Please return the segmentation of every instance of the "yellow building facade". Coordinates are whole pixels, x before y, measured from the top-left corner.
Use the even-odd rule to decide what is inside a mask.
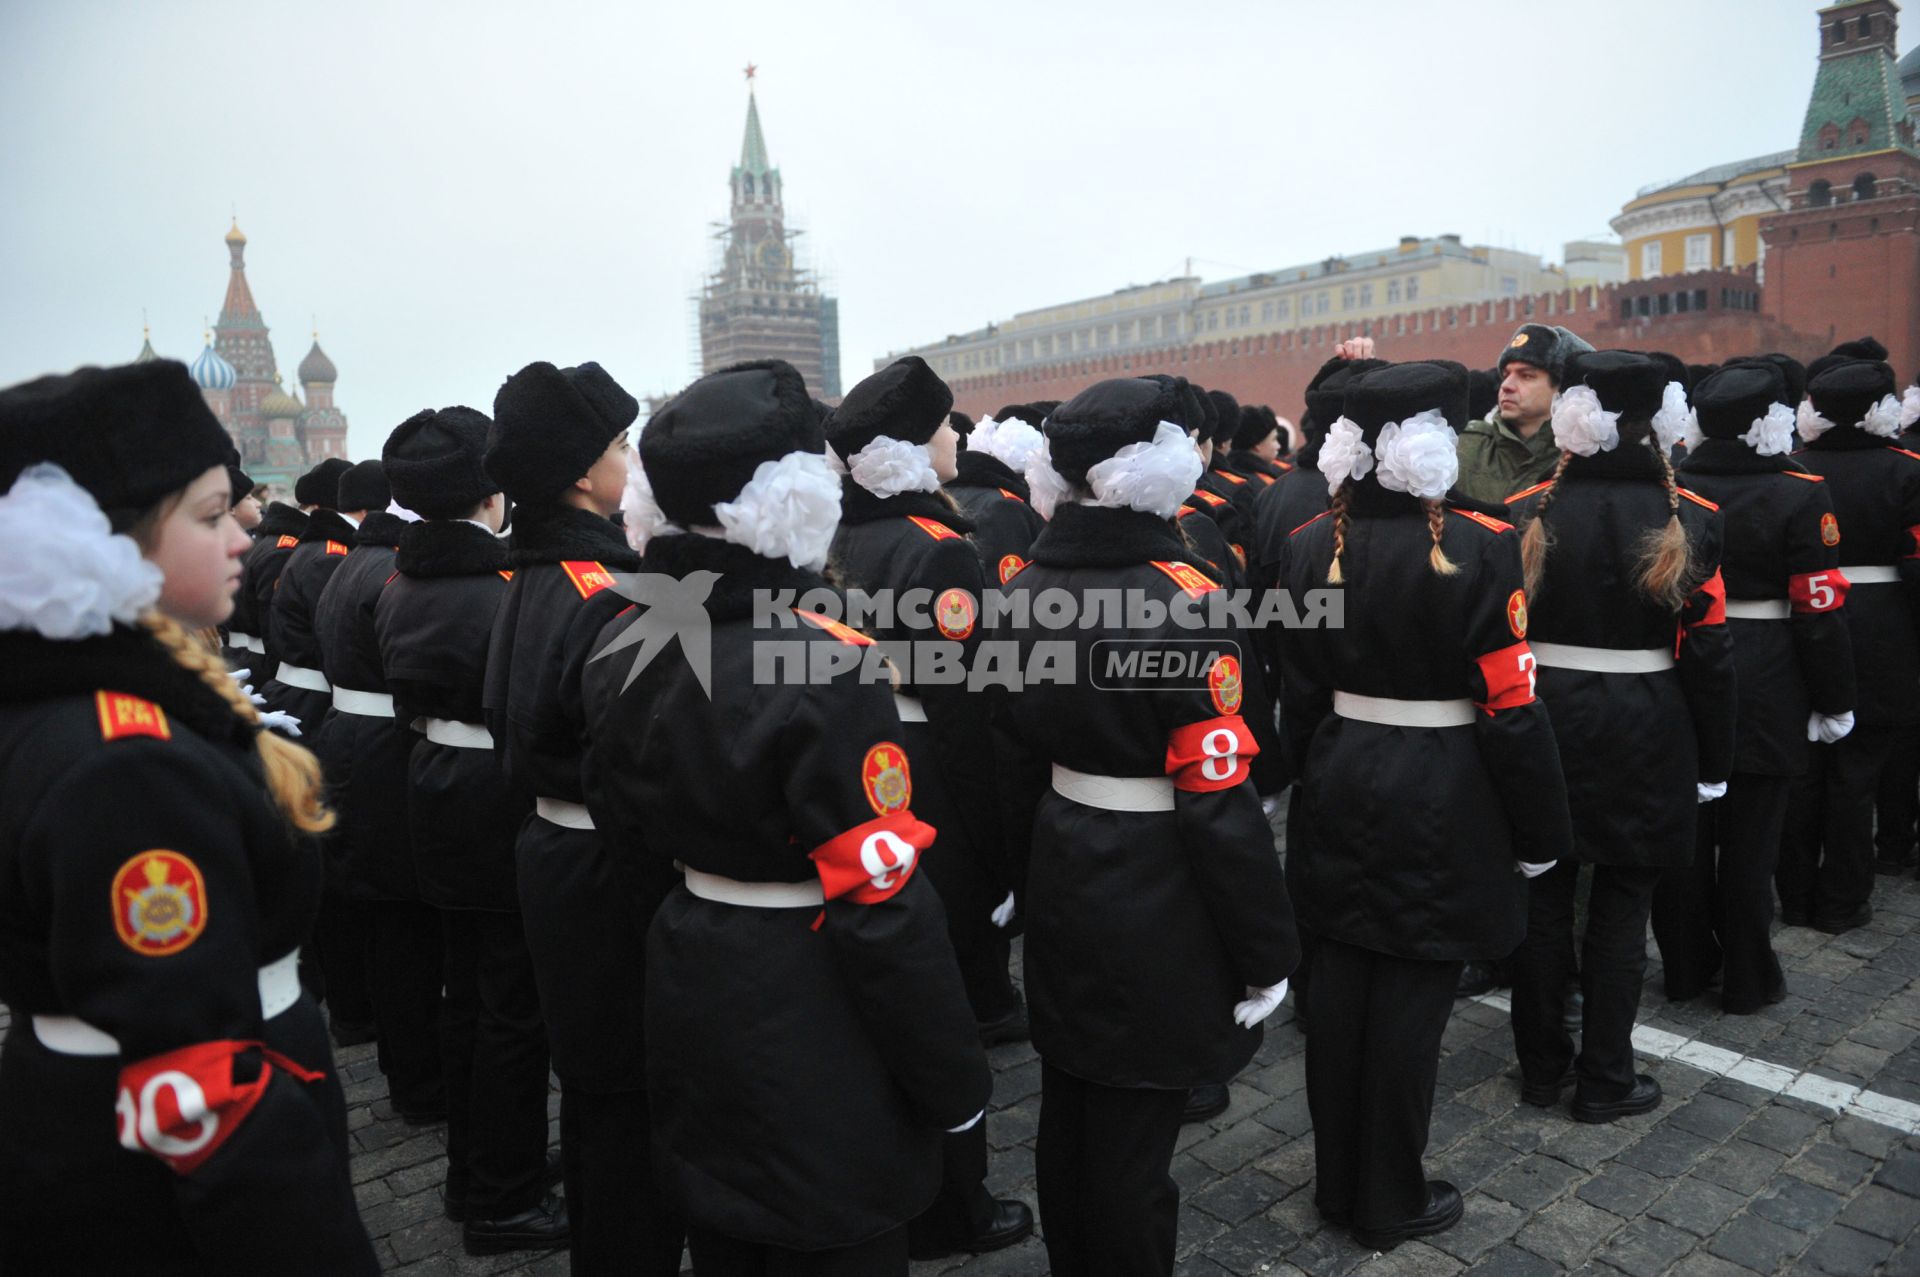
[[[1788,166],[1796,157],[1796,151],[1785,151],[1706,169],[1679,180],[1644,188],[1610,223],[1624,244],[1628,277],[1637,280],[1701,270],[1764,267],[1764,245],[1759,231],[1763,218],[1787,210]]]

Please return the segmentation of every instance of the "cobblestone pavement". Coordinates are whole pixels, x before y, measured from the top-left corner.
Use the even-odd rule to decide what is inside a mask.
[[[1177,1271],[1189,1277],[1314,1274],[1660,1274],[1731,1277],[1755,1273],[1920,1274],[1920,894],[1911,877],[1878,879],[1873,923],[1838,938],[1799,928],[1778,930],[1774,941],[1788,970],[1789,999],[1752,1017],[1722,1016],[1713,993],[1688,1004],[1667,1004],[1653,962],[1640,1015],[1643,1067],[1659,1078],[1668,1098],[1656,1112],[1603,1126],[1576,1125],[1566,1111],[1521,1106],[1509,1028],[1501,997],[1458,1003],[1444,1041],[1427,1171],[1455,1182],[1467,1197],[1464,1221],[1450,1232],[1375,1256],[1320,1222],[1310,1202],[1314,1160],[1304,1086],[1304,1040],[1281,1009],[1254,1063],[1233,1082],[1231,1107],[1211,1123],[1184,1128],[1172,1170],[1182,1189]],[[389,1271],[415,1277],[492,1274],[550,1277],[568,1272],[566,1252],[472,1258],[461,1252],[458,1227],[440,1217],[444,1128],[410,1129],[393,1116],[369,1046],[340,1052],[357,1152],[352,1167],[364,1218]],[[987,1119],[993,1189],[1032,1202],[1040,1066],[1030,1045],[994,1048],[995,1104]],[[1039,1239],[992,1255],[913,1265],[915,1277],[1044,1274],[1047,1260]]]

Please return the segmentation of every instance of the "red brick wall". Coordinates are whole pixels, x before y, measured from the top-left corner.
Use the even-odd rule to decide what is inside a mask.
[[[1909,194],[1821,208],[1802,208],[1772,218],[1762,227],[1767,237],[1767,296],[1782,322],[1820,336],[1826,346],[1871,333],[1889,348],[1889,359],[1903,383],[1920,373],[1920,195]],[[1877,167],[1873,162],[1840,162],[1825,167],[1836,189],[1845,190],[1857,169]],[[1815,170],[1802,181],[1796,174],[1796,191],[1819,175]],[[1891,176],[1882,162],[1876,173],[1884,183]]]

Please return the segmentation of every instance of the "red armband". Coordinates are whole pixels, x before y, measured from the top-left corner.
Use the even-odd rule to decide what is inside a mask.
[[[1851,583],[1837,567],[1817,572],[1794,574],[1788,580],[1788,595],[1793,612],[1815,614],[1835,610],[1844,604]]]
[[[1486,699],[1476,703],[1480,709],[1491,715],[1501,710],[1516,708],[1533,702],[1535,698],[1536,662],[1528,642],[1523,640],[1508,647],[1478,656],[1476,662],[1487,689]]]
[[[162,1159],[178,1174],[190,1174],[214,1154],[235,1133],[265,1093],[276,1066],[303,1082],[318,1082],[325,1074],[306,1069],[258,1042],[225,1040],[190,1045],[122,1067],[116,1104],[119,1143],[130,1151],[147,1153]],[[262,1053],[258,1076],[252,1082],[236,1083],[233,1076],[235,1057],[253,1049]]]
[[[1717,568],[1713,575],[1694,591],[1694,600],[1704,596],[1706,600],[1705,613],[1699,618],[1685,623],[1685,628],[1689,630],[1704,626],[1724,624],[1726,620],[1725,589],[1721,572]]]
[[[1177,789],[1199,793],[1213,792],[1233,787],[1247,779],[1250,773],[1249,759],[1260,751],[1241,715],[1232,714],[1183,725],[1170,734],[1164,767]]]
[[[933,843],[936,833],[933,827],[915,818],[909,810],[903,809],[855,826],[816,848],[810,853],[827,899],[845,898],[860,904],[877,904],[889,899],[901,889],[917,869],[920,853]]]
[[[1920,525],[1907,527],[1906,532],[1912,542],[1911,546],[1903,557],[1911,559],[1920,557]]]

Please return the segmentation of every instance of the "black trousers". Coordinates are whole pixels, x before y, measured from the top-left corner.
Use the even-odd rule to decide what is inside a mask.
[[[320,978],[317,990],[310,981],[308,987],[318,995],[323,992],[331,1020],[363,1028],[376,1022],[367,969],[369,921],[365,902],[331,892],[325,893],[315,926],[314,947]]]
[[[1451,1013],[1463,963],[1402,958],[1374,952],[1323,936],[1317,939],[1306,1057],[1308,1098],[1315,1143],[1315,1201],[1322,1214],[1349,1216],[1358,1226],[1378,1228],[1394,1226],[1425,1211],[1427,1195],[1423,1158],[1428,1141],[1441,1037]]]
[[[1857,728],[1834,745],[1811,745],[1809,771],[1793,782],[1775,878],[1782,909],[1821,918],[1838,918],[1853,913],[1869,901],[1874,880],[1872,816],[1881,776],[1903,728]]]
[[[1580,1054],[1576,1063],[1572,1039],[1562,1020],[1565,987],[1576,968],[1573,903],[1580,862],[1565,859],[1530,883],[1527,933],[1513,960],[1512,1027],[1524,1081],[1545,1085],[1562,1077],[1570,1063],[1576,1064],[1578,1096],[1596,1103],[1624,1098],[1636,1082],[1631,1035],[1645,972],[1645,943],[1652,895],[1662,872],[1659,868],[1593,865],[1588,915],[1577,963],[1584,1002]]]
[[[439,912],[417,901],[380,900],[366,902],[368,991],[378,1038],[380,1067],[386,1076],[393,1108],[404,1115],[429,1115],[445,1112],[446,1100],[439,1029],[442,1012],[444,945]]]
[[[1912,863],[1916,849],[1916,826],[1920,824],[1920,728],[1892,728],[1895,739],[1881,774],[1876,803],[1875,848],[1877,857],[1893,863]]]
[[[818,1251],[798,1251],[739,1240],[707,1229],[689,1227],[688,1244],[696,1277],[905,1277],[908,1271],[906,1230],[902,1227],[855,1246]]]
[[[1651,925],[1662,956],[1667,995],[1676,1001],[1698,996],[1716,972],[1723,972],[1722,999],[1726,1012],[1748,1015],[1780,997],[1785,979],[1769,938],[1773,914],[1773,876],[1788,803],[1788,784],[1784,777],[1735,773],[1725,796],[1699,809],[1695,858],[1691,866],[1664,870],[1652,899]]]
[[[1088,1081],[1047,1065],[1043,1058],[1041,1107],[1036,1148],[1036,1186],[1042,1230],[1053,1277],[1166,1277],[1173,1269],[1179,1190],[1169,1171],[1188,1091],[1115,1088]]]
[[[983,1183],[989,1166],[984,1117],[967,1131],[944,1135],[942,1147],[942,1185],[933,1203],[907,1226],[911,1251],[951,1250],[987,1229],[992,1219],[994,1199]]]
[[[570,1266],[575,1277],[618,1274],[622,1277],[674,1277],[678,1272],[687,1229],[685,1221],[656,1190],[650,1166],[650,1112],[646,1090],[596,1094],[562,1082],[560,1116],[562,1162],[571,1233]]]
[[[532,968],[518,913],[445,909],[441,914],[445,947],[446,998],[441,1034],[448,1105],[448,1182],[456,1191],[464,1184],[470,1219],[503,1218],[529,1209],[543,1199],[548,1124],[547,1111],[549,1055]]]

